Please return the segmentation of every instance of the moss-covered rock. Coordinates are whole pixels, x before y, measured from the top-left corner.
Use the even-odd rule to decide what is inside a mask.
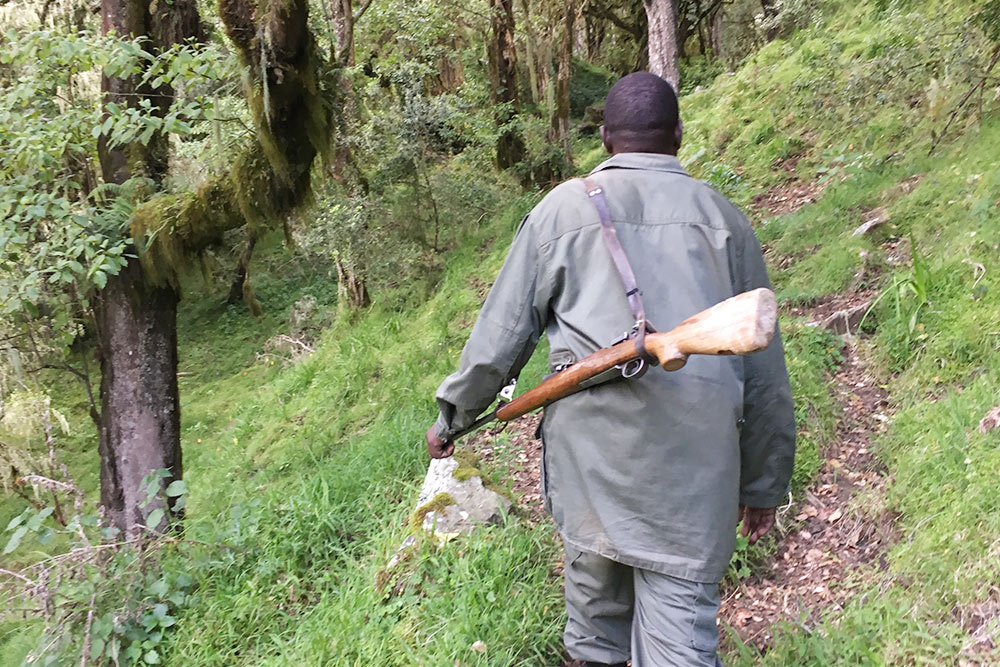
[[[456,505],[454,498],[449,494],[445,492],[440,492],[433,497],[430,501],[417,508],[412,514],[410,518],[410,525],[413,530],[419,529],[422,525],[427,515],[432,512],[441,512],[450,506]]]

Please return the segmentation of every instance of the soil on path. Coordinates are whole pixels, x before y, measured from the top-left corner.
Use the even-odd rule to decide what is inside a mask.
[[[855,341],[848,339],[843,350],[844,360],[833,379],[834,391],[842,413],[835,437],[822,453],[824,462],[814,485],[787,507],[780,508],[777,549],[769,571],[754,574],[724,596],[719,618],[736,631],[744,642],[764,651],[771,642],[776,624],[783,621],[811,630],[822,615],[841,609],[853,592],[866,584],[861,566],[874,563],[877,571],[885,569],[884,550],[894,539],[893,526],[897,517],[883,507],[886,470],[871,452],[871,440],[885,429],[889,420],[886,390],[872,377],[859,356]]]

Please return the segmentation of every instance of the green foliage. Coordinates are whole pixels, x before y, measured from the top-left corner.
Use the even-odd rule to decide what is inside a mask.
[[[358,124],[349,139],[371,187],[366,195],[321,185],[317,210],[294,221],[299,250],[277,251],[274,237],[261,242],[255,290],[267,311],[259,321],[215,295],[182,303],[181,355],[186,482],[161,491],[186,503],[185,543],[169,537],[142,559],[124,549],[64,580],[59,614],[71,614],[60,655],[78,664],[89,604],[95,607],[91,651],[125,660],[183,665],[376,664],[554,664],[561,659],[557,540],[551,528],[520,517],[442,547],[421,541],[387,566],[404,536],[424,462],[421,434],[434,415],[430,396],[439,378],[451,370],[516,224],[535,200],[490,170],[494,128],[475,31],[484,31],[485,2],[462,7],[460,22],[442,4],[429,1],[374,3],[358,27],[360,66],[349,71],[357,91]],[[977,433],[977,419],[995,404],[1000,293],[992,284],[1000,190],[993,147],[1000,141],[995,99],[963,111],[932,161],[919,157],[989,59],[989,3],[784,3],[775,25],[752,24],[760,3],[734,2],[726,12],[750,11],[748,45],[774,26],[780,35],[731,76],[717,76],[707,62],[690,61],[688,77],[711,87],[682,99],[687,135],[682,161],[727,195],[745,204],[765,189],[795,181],[823,186],[818,202],[759,224],[782,304],[811,304],[845,288],[882,295],[866,322],[874,358],[883,360],[896,413],[877,451],[893,472],[888,497],[902,536],[883,574],[860,573],[851,603],[819,622],[790,618],[765,656],[737,644],[727,665],[915,664],[956,659],[968,639],[958,619],[987,596],[997,576],[996,433]],[[64,65],[45,68],[46,88],[4,87],[33,128],[23,133],[7,114],[0,133],[17,192],[6,200],[20,227],[1,227],[0,298],[47,306],[30,315],[37,331],[66,347],[76,334],[71,307],[54,307],[56,286],[97,284],[87,273],[113,275],[123,221],[132,218],[144,184],[138,181],[81,198],[61,166],[64,156],[93,165],[92,128],[107,122],[91,97],[73,132],[60,127],[54,101],[37,119],[33,110],[58,89],[81,93],[63,73],[95,56],[71,45]],[[815,477],[838,415],[826,383],[839,357],[836,338],[792,318],[782,318],[800,435],[793,498]],[[370,274],[377,296],[371,309],[334,321],[312,352],[285,367],[260,354],[262,341],[285,329],[284,312],[304,294],[333,306],[333,263],[348,255]],[[181,104],[172,128],[184,134],[179,151],[189,157],[177,181],[197,187],[207,179],[195,157],[212,147],[245,145],[245,137],[220,134],[248,117],[237,103],[208,102],[216,86],[233,86],[232,64],[226,59],[191,80],[190,99],[203,95],[202,111]],[[46,269],[22,288],[29,224],[36,230],[63,216],[60,196],[88,228],[78,253],[37,262]],[[42,514],[52,504],[16,510],[4,546],[21,532],[8,557],[52,561],[76,537]],[[0,623],[0,662],[15,664],[45,635],[43,626],[16,620]],[[530,168],[556,165],[544,118],[518,119],[532,149]],[[734,582],[760,570],[774,543],[749,547],[741,540],[729,575]],[[151,124],[140,107],[135,118],[122,111],[106,130],[139,140]],[[852,230],[879,206],[889,219],[874,237],[853,237]],[[83,400],[64,389],[59,411],[80,418]],[[6,378],[36,358],[9,347]],[[601,151],[589,143],[576,151],[580,167],[597,164]],[[139,242],[157,238],[162,211],[151,211]],[[33,150],[35,138],[58,134],[64,148]],[[904,237],[918,250],[910,260],[889,255]],[[37,78],[25,45],[16,71]],[[28,167],[35,164],[51,185],[39,187]],[[540,377],[546,364],[540,353],[527,371]],[[190,196],[212,208],[211,189]],[[98,526],[80,523],[95,544]],[[583,91],[596,96],[598,73]],[[176,87],[193,75],[171,74]],[[189,295],[212,290],[192,283]]]
[[[76,285],[84,294],[92,287],[99,288],[124,265],[128,231],[123,219],[138,199],[150,196],[149,181],[140,176],[115,190],[97,186],[96,141],[103,136],[111,146],[149,142],[155,133],[189,134],[192,120],[211,116],[211,102],[198,95],[185,100],[183,95],[202,83],[219,77],[222,56],[212,49],[179,45],[157,57],[145,50],[143,41],[41,30],[7,34],[1,63],[7,67],[0,107],[0,149],[6,156],[0,168],[0,211],[4,220],[0,229],[0,309],[10,315],[33,309],[50,298],[60,299],[47,285]],[[137,75],[141,84],[177,86],[183,99],[161,116],[147,99],[134,106],[101,105],[87,74],[96,67],[109,77]]]
[[[882,349],[890,361],[889,370],[897,371],[906,366],[915,353],[917,344],[928,338],[922,318],[923,311],[931,305],[931,295],[934,284],[934,277],[929,268],[926,259],[921,256],[919,250],[911,241],[913,271],[904,275],[897,274],[875,299],[866,315],[882,305],[877,327],[878,334],[884,344]],[[866,324],[863,318],[861,326]]]
[[[714,79],[725,71],[724,63],[717,58],[710,56],[703,56],[699,55],[686,58],[680,61],[680,87],[679,92],[682,97],[692,92],[697,88],[710,85]]]
[[[973,17],[982,8],[956,2],[944,6],[911,2],[844,6],[828,16],[822,29],[808,28],[764,47],[731,77],[719,77],[711,89],[685,98],[687,146],[680,159],[694,164],[695,173],[718,182],[717,165],[729,164],[742,181],[729,192],[744,201],[774,186],[778,194],[804,184],[818,201],[794,212],[761,220],[758,231],[771,260],[783,268],[772,272],[782,303],[810,305],[844,289],[874,296],[859,353],[873,361],[890,393],[888,433],[873,446],[891,471],[886,512],[898,512],[898,544],[888,553],[884,572],[863,568],[842,584],[856,591],[844,610],[788,620],[763,656],[735,640],[727,665],[905,665],[980,658],[970,636],[960,619],[988,601],[995,578],[996,493],[995,432],[978,433],[977,422],[996,402],[996,353],[1000,306],[989,277],[998,237],[994,223],[1000,191],[993,174],[998,131],[996,101],[984,100],[983,110],[959,110],[958,131],[942,140],[935,158],[925,158],[930,141],[990,62],[994,47]],[[830,432],[836,413],[830,399],[797,368],[818,369],[837,357],[794,323],[784,323],[800,428],[795,482],[802,485],[820,465],[816,435]],[[755,567],[754,549],[739,549],[729,576],[736,578]],[[870,236],[853,236],[854,228],[877,215],[885,220]]]
[[[570,91],[570,113],[572,118],[582,118],[587,107],[598,103],[602,104],[605,97],[616,79],[614,75],[607,71],[590,64],[578,58],[573,58],[571,68]]]
[[[980,9],[974,16],[974,18],[981,28],[992,41],[996,42],[1000,42],[1000,0],[986,0]]]
[[[187,573],[201,546],[164,536],[137,543],[117,543],[118,531],[102,523],[100,511],[77,498],[77,512],[68,523],[58,524],[58,505],[26,510],[10,521],[5,530],[8,536],[3,555],[23,550],[25,537],[32,538],[39,549],[49,548],[61,539],[68,541],[69,549],[61,555],[41,558],[16,575],[29,584],[24,593],[8,593],[6,603],[11,610],[18,598],[38,604],[46,623],[43,632],[29,631],[38,643],[19,658],[22,664],[62,665],[83,662],[108,665],[153,665],[162,663],[167,637],[177,623],[177,614],[190,604],[196,581]],[[148,503],[165,494],[175,500],[175,510],[183,506],[187,487],[179,479],[163,490],[160,479],[171,474],[162,469],[147,476]],[[156,508],[146,523],[152,531],[158,528],[164,510]],[[6,614],[0,614],[0,622],[7,621]]]

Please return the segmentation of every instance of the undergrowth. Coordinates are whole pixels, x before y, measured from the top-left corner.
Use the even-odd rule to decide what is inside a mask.
[[[687,133],[682,163],[746,207],[757,194],[790,179],[823,186],[817,202],[795,212],[758,221],[782,304],[812,304],[845,289],[872,296],[864,343],[896,409],[888,433],[876,446],[889,471],[888,506],[900,515],[885,571],[861,572],[847,609],[826,614],[818,627],[790,618],[764,657],[735,640],[727,665],[907,665],[981,656],[970,637],[977,611],[996,604],[1000,529],[1000,434],[977,432],[978,419],[997,402],[1000,296],[992,273],[1000,241],[996,153],[1000,132],[995,101],[952,126],[932,157],[926,154],[956,102],[975,80],[988,45],[969,22],[970,4],[956,0],[879,4],[822,3],[827,21],[766,45],[737,71],[682,100]],[[306,294],[333,308],[333,281],[314,277],[287,250],[264,249],[270,270],[255,273],[254,289],[267,314],[255,321],[245,310],[193,299],[182,308],[181,386],[187,494],[186,539],[202,546],[176,549],[161,563],[165,575],[193,581],[157,656],[166,664],[183,665],[553,665],[561,659],[562,608],[558,570],[559,546],[553,530],[514,513],[503,524],[442,546],[421,540],[388,567],[404,538],[426,461],[421,435],[434,416],[433,393],[440,379],[453,369],[481,302],[481,288],[494,278],[519,220],[537,199],[534,195],[513,199],[503,212],[467,230],[445,257],[444,268],[425,304],[389,290],[365,312],[335,318],[295,363],[259,355],[263,341],[284,329],[287,309]],[[800,436],[792,497],[813,480],[838,417],[827,384],[839,356],[837,340],[800,320],[782,317]],[[0,664],[19,664],[42,632],[37,622],[0,622]],[[73,470],[84,470],[86,492],[97,487],[89,437],[74,441]],[[730,576],[736,581],[760,566],[773,546],[755,551],[740,547]],[[584,140],[576,150],[579,169],[590,168],[602,158],[595,140]],[[852,234],[877,209],[887,219],[871,236]],[[520,383],[531,387],[544,373],[543,348]],[[77,389],[67,391],[78,418],[84,409]],[[0,521],[18,513],[5,503]]]

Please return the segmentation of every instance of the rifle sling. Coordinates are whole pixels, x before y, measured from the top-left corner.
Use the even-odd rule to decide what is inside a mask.
[[[602,236],[622,281],[626,296],[635,321],[635,338],[637,353],[650,367],[658,364],[658,359],[645,348],[645,333],[652,333],[656,330],[648,323],[635,277],[627,257],[622,247],[615,227],[612,221],[606,199],[602,187],[589,178],[583,178],[583,183],[590,201],[598,214],[602,229]]]

